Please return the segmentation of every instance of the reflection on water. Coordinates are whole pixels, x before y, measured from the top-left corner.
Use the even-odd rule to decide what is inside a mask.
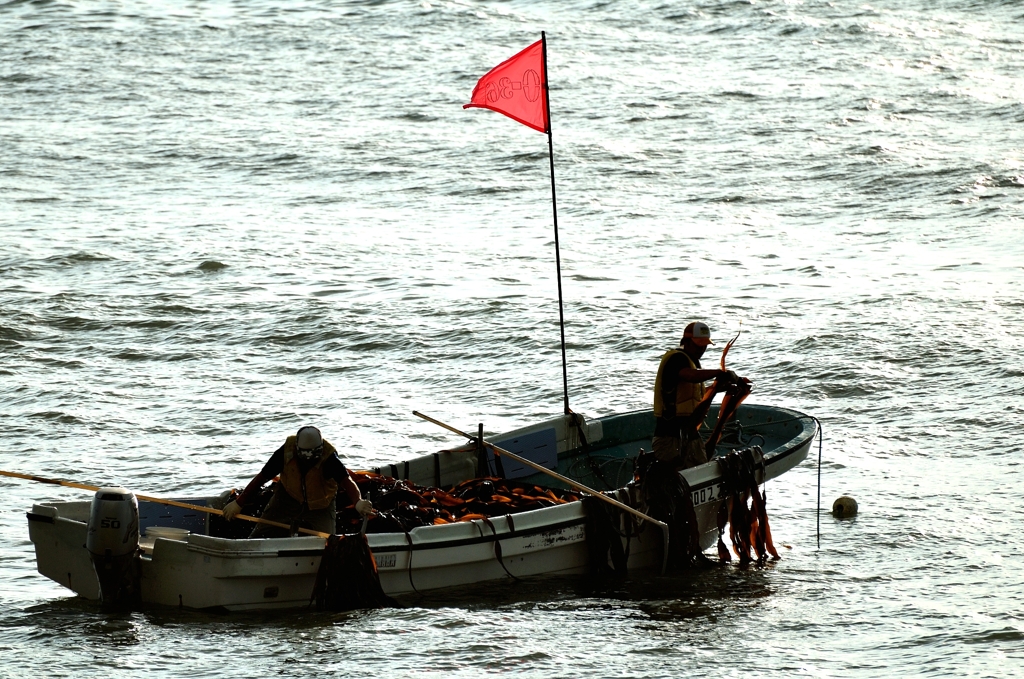
[[[542,611],[556,615],[584,611],[632,609],[653,620],[667,621],[695,618],[713,618],[723,610],[771,596],[774,591],[763,568],[739,568],[730,564],[668,575],[634,573],[623,579],[596,578],[584,575],[506,580],[399,597],[400,615],[430,615],[431,611],[460,609],[472,613],[511,611]],[[381,615],[374,611],[357,611],[341,613],[317,612],[314,608],[233,613],[220,610],[198,611],[168,607],[148,607],[129,613],[102,612],[99,603],[75,596],[27,607],[17,616],[0,620],[0,626],[33,629],[32,638],[63,638],[72,633],[84,643],[94,640],[114,647],[139,643],[139,625],[173,629],[185,626],[195,631],[229,624],[238,631],[269,629],[307,630],[349,624],[356,625],[368,616]]]
[[[116,648],[140,644],[146,633],[141,631],[146,625],[146,615],[140,612],[110,613],[101,611],[99,603],[75,596],[29,607],[17,614],[0,619],[0,629],[8,628],[2,633],[6,636],[14,629],[25,632],[29,638],[35,641],[79,644],[100,648],[105,647]]]
[[[403,606],[428,609],[461,608],[472,611],[505,610],[527,611],[536,609],[556,613],[609,609],[633,609],[653,619],[666,620],[713,617],[724,608],[770,596],[773,588],[764,576],[763,569],[751,568],[741,569],[732,565],[717,565],[709,568],[666,575],[632,573],[625,580],[595,578],[584,575],[528,579],[479,584],[449,591],[435,592],[403,597],[400,601]]]

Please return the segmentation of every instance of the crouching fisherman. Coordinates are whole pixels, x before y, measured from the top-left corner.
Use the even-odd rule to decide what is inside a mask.
[[[279,475],[281,480],[262,514],[263,519],[331,534],[335,534],[336,516],[336,496],[339,489],[343,491],[360,515],[365,517],[372,513],[372,504],[361,497],[360,491],[331,444],[323,439],[319,430],[312,426],[304,426],[293,436],[289,436],[237,498],[223,508],[223,517],[230,521],[243,512],[246,504],[267,482]],[[252,532],[250,538],[288,537],[288,530],[260,523]]]

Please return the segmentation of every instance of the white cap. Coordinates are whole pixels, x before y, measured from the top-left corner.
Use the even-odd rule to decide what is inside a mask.
[[[709,327],[704,322],[692,322],[685,327],[683,338],[679,344],[683,344],[686,339],[692,339],[695,344],[705,346],[715,343],[711,339],[711,335]]]
[[[320,431],[316,427],[310,426],[304,426],[298,430],[296,441],[296,447],[301,450],[313,450],[318,448],[322,445],[323,441]]]

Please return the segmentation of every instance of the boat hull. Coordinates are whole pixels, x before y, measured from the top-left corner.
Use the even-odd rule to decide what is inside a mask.
[[[590,566],[586,538],[586,514],[581,501],[516,514],[367,536],[385,593],[396,596],[501,579],[585,573]],[[140,502],[141,527],[176,524],[193,531],[179,538],[159,537],[141,542],[141,595],[145,604],[233,611],[308,607],[325,542],[320,538],[232,539],[209,536],[206,515],[157,511]],[[582,469],[578,462],[587,455],[587,468],[608,483],[594,459],[607,469],[622,469],[650,442],[649,411],[590,421],[582,428],[569,418],[560,418],[494,438],[504,440],[556,441],[558,471]],[[88,599],[100,599],[100,589],[85,544],[89,502],[37,504],[29,515],[30,536],[35,547],[39,572]],[[778,477],[806,458],[816,430],[813,419],[792,411],[756,406],[737,415],[764,445],[763,465],[756,473],[759,482]],[[720,466],[714,461],[682,472],[691,490],[703,550],[717,543],[717,511],[723,499]],[[661,567],[663,557],[662,530],[621,513],[619,525],[631,570]],[[466,462],[478,453],[469,446],[391,466],[392,470],[426,486],[430,479],[414,479],[415,475],[453,478],[473,466]],[[632,506],[638,506],[638,489],[618,478],[621,487],[606,494]],[[188,498],[189,503],[206,503],[204,498]],[[546,477],[523,478],[540,484]]]

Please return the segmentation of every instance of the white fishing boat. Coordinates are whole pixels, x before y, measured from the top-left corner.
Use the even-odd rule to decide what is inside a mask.
[[[140,500],[136,567],[143,604],[232,611],[308,607],[325,544],[323,537],[305,536],[270,539],[231,539],[210,534],[210,513]],[[586,572],[589,564],[585,502],[577,501],[524,512],[448,524],[418,527],[406,532],[367,534],[384,592],[393,596],[493,580]],[[635,508],[641,505],[637,485],[632,483],[634,461],[642,449],[650,450],[654,419],[648,410],[587,420],[577,416],[565,416],[491,437],[487,441],[588,486],[614,488],[605,494]],[[734,416],[735,424],[707,464],[680,472],[689,486],[698,523],[701,549],[711,548],[719,538],[717,518],[726,480],[717,458],[737,449],[751,449],[757,483],[778,477],[805,459],[818,428],[813,418],[785,408],[743,404]],[[38,572],[87,599],[101,599],[101,588],[87,543],[92,502],[37,503],[28,515],[30,537],[35,546]],[[425,486],[445,487],[482,475],[502,473],[506,478],[553,486],[549,477],[506,459],[500,470],[494,458],[482,457],[479,445],[471,444],[389,465],[374,471]],[[623,512],[620,525],[630,570],[657,568],[663,563],[663,531]],[[215,504],[218,499],[189,497],[178,501],[203,506]]]

